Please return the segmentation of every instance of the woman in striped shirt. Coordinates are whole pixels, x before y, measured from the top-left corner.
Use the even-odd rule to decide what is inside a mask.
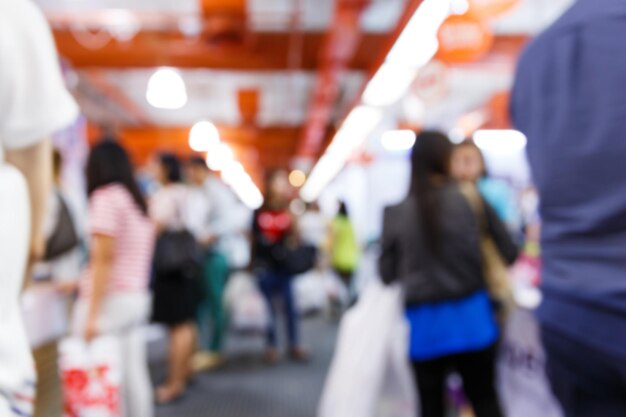
[[[103,141],[91,150],[87,170],[91,242],[90,264],[81,284],[79,298],[74,315],[73,329],[76,334],[82,335],[89,341],[101,335],[120,337],[123,372],[122,391],[126,417],[151,417],[153,413],[153,400],[147,362],[146,345],[143,329],[150,312],[150,299],[148,286],[155,235],[155,228],[147,215],[147,205],[134,179],[132,167],[125,150],[114,141]]]

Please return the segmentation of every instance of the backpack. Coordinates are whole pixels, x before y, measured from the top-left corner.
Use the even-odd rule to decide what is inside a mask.
[[[57,190],[56,195],[59,202],[59,209],[57,222],[51,236],[47,239],[44,257],[44,261],[51,261],[69,252],[78,246],[80,242],[71,214],[68,206],[61,194]]]

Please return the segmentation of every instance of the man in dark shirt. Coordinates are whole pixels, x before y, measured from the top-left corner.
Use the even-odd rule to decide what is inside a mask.
[[[595,417],[626,416],[626,0],[579,0],[555,24],[537,38],[525,51],[519,64],[511,105],[514,125],[528,136],[528,155],[535,181],[541,197],[544,302],[538,312],[548,358],[547,371],[555,393],[563,405],[568,416]]]

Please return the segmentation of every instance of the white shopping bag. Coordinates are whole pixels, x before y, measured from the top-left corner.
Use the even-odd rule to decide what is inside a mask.
[[[296,301],[296,305],[300,313],[305,314],[324,310],[329,307],[331,299],[343,302],[348,299],[348,292],[345,286],[333,272],[329,271],[325,271],[313,270],[295,278],[293,288]]]
[[[558,403],[552,394],[545,372],[545,356],[540,339],[538,324],[531,310],[517,309],[509,318],[503,336],[498,366],[500,395],[506,417],[527,417],[531,416],[552,417],[562,417],[563,414]]]
[[[225,293],[225,301],[229,314],[231,326],[237,331],[244,332],[262,332],[267,330],[270,322],[269,311],[267,303],[251,275],[246,273],[241,272],[233,275],[229,280]]]
[[[408,327],[403,314],[403,297],[399,287],[385,287],[378,283],[373,283],[366,288],[356,306],[348,311],[341,322],[336,352],[327,378],[318,412],[318,417],[417,417],[416,388],[411,374],[408,356]]]
[[[121,394],[122,367],[121,358],[121,347],[117,338],[104,336],[96,339],[90,343],[86,343],[82,338],[75,337],[64,339],[60,345],[60,361],[64,398],[64,417],[121,417],[122,413]]]

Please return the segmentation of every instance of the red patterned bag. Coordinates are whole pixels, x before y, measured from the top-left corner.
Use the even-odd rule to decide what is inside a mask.
[[[113,337],[101,337],[88,344],[82,338],[67,338],[60,344],[60,361],[64,398],[64,417],[122,417],[121,406],[121,366],[120,359],[121,353],[119,341]]]

